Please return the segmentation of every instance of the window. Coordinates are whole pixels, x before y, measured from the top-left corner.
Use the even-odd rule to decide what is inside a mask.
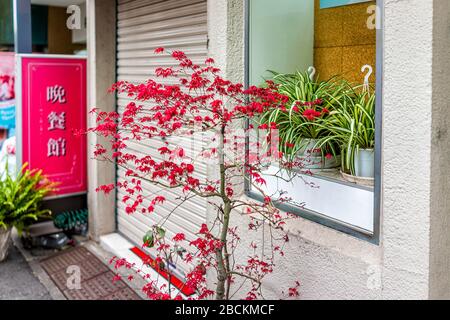
[[[379,243],[380,192],[381,186],[380,172],[381,162],[380,148],[381,128],[381,74],[382,70],[381,25],[382,1],[348,0],[280,0],[247,0],[246,43],[246,85],[261,85],[268,79],[275,81],[290,99],[285,118],[281,119],[279,113],[263,117],[263,121],[280,124],[280,147],[293,159],[301,159],[302,174],[288,182],[271,176],[271,170],[279,173],[279,166],[272,163],[266,174],[267,194],[274,194],[281,190],[293,198],[292,203],[280,204],[280,209],[374,243]],[[248,183],[247,190],[249,196],[259,198]],[[351,137],[344,133],[359,127]],[[356,120],[346,122],[339,118]],[[305,181],[316,186],[312,189]],[[358,107],[349,109],[349,105]]]

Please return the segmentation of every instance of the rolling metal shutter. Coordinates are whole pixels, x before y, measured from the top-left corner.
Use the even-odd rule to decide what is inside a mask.
[[[174,65],[174,61],[166,55],[156,55],[152,52],[158,47],[164,47],[173,50],[182,50],[196,63],[203,65],[207,55],[207,7],[206,0],[118,0],[118,40],[117,65],[118,79],[137,83],[155,77],[155,69],[159,67],[168,67]],[[202,199],[194,199],[186,202],[178,207],[177,194],[172,191],[162,190],[143,181],[143,186],[146,194],[158,192],[166,197],[168,201],[162,206],[158,206],[156,213],[146,214],[137,213],[128,215],[122,202],[123,194],[120,190],[117,195],[118,201],[118,231],[138,245],[142,245],[142,238],[147,231],[164,217],[174,210],[165,224],[168,239],[181,232],[185,233],[188,239],[193,239],[201,224],[206,222],[206,202]],[[135,141],[128,144],[129,151],[139,156],[150,155],[159,157],[157,150],[163,143],[153,141],[141,142]],[[131,101],[124,95],[118,95],[118,111],[123,112],[124,107]],[[196,166],[199,175],[206,176],[206,166]],[[124,176],[124,169],[118,169],[117,174],[119,182]],[[178,141],[185,149],[187,145],[193,146],[192,141]],[[183,273],[187,267],[181,263],[177,263],[177,269]],[[165,80],[158,78],[160,82]],[[195,149],[202,147],[197,145]]]

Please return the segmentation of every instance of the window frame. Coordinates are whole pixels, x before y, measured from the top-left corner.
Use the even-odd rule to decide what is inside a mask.
[[[384,4],[382,0],[376,0],[379,27],[376,31],[376,87],[375,126],[376,130],[375,135],[375,181],[373,190],[374,194],[373,233],[367,231],[334,219],[323,214],[306,209],[302,209],[288,204],[281,204],[277,207],[283,211],[292,213],[300,217],[341,232],[376,245],[380,245],[380,236],[382,181],[382,139],[383,83],[383,60],[384,56],[383,43]],[[245,0],[244,9],[244,31],[245,35],[244,40],[244,64],[245,72],[244,76],[245,86],[249,88],[250,68],[250,0]],[[248,197],[258,201],[264,201],[263,197],[250,189],[250,183],[245,178],[245,193]],[[249,137],[246,140],[246,155],[248,155],[249,149]],[[249,122],[245,126],[249,128]],[[360,186],[354,185],[355,189]]]

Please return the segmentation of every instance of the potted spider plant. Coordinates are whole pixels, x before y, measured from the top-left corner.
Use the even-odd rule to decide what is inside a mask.
[[[0,180],[0,262],[6,259],[11,241],[11,232],[14,227],[18,230],[19,234],[28,226],[41,218],[49,217],[51,211],[39,208],[44,198],[55,190],[56,184],[48,180],[43,176],[42,171],[26,169],[26,165],[24,165],[16,177],[12,177],[6,169],[4,175]]]
[[[373,183],[374,173],[375,120],[375,94],[370,92],[370,90],[359,90],[358,86],[347,91],[342,97],[334,99],[336,108],[331,112],[329,117],[314,125],[323,128],[327,128],[331,134],[320,139],[318,146],[325,145],[333,142],[341,146],[342,166],[341,171],[344,179],[354,182],[364,184]]]
[[[278,88],[278,92],[289,98],[288,105],[268,111],[260,119],[261,123],[269,124],[276,123],[279,132],[280,148],[288,161],[298,163],[305,169],[329,169],[338,167],[340,162],[338,149],[333,141],[318,146],[320,139],[328,135],[328,128],[316,126],[315,122],[326,119],[334,108],[330,102],[332,97],[338,97],[342,94],[343,86],[333,78],[327,81],[319,81],[306,72],[299,72],[292,74],[283,74],[270,71],[273,75],[273,81]]]

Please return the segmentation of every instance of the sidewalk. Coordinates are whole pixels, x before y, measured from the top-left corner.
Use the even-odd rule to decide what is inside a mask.
[[[45,271],[52,281],[64,295],[69,300],[142,300],[123,278],[115,279],[116,273],[112,271],[105,260],[99,258],[93,253],[83,246],[80,245],[73,248],[62,251],[43,260],[41,260],[40,265]],[[78,274],[68,271],[71,267],[74,271],[78,270]],[[78,285],[74,284],[78,280]]]
[[[140,289],[148,282],[136,276],[132,284],[121,280],[113,284],[114,273],[118,271],[124,280],[134,271],[128,270],[115,270],[108,263],[112,256],[109,252],[105,251],[96,243],[89,241],[82,243],[75,248],[58,251],[38,249],[34,251],[25,250],[17,234],[13,234],[14,244],[11,248],[7,260],[0,264],[0,300],[95,300],[99,299],[126,300],[137,300],[147,298]],[[66,290],[65,284],[68,276],[64,270],[67,263],[81,266],[81,288],[76,290]]]
[[[53,300],[49,292],[41,283],[32,270],[27,262],[19,251],[15,246],[12,246],[7,260],[0,264],[0,300]]]

